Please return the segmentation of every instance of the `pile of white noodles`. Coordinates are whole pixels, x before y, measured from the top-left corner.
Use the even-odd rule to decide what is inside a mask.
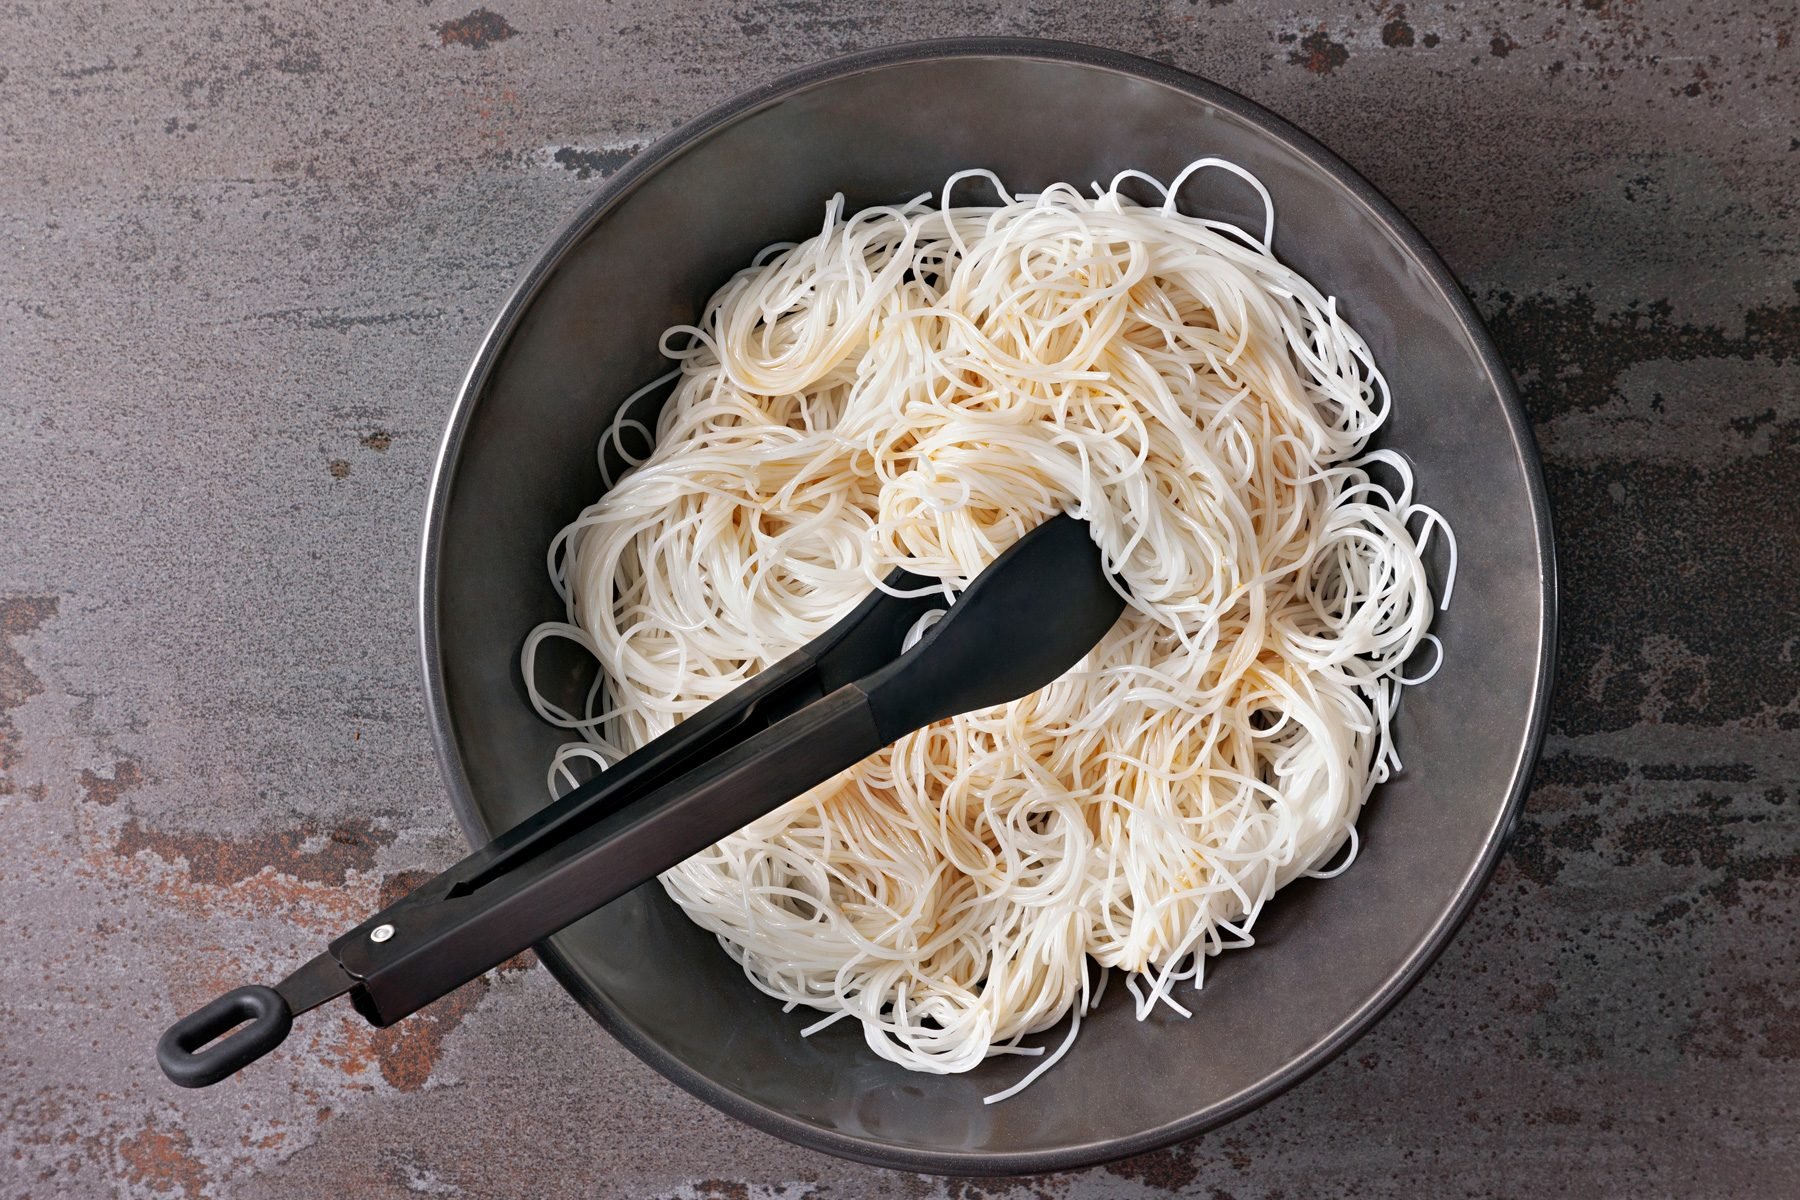
[[[940,197],[846,214],[835,196],[816,238],[769,247],[712,297],[697,325],[670,328],[661,346],[676,368],[637,395],[673,384],[649,453],[557,537],[548,557],[569,621],[538,628],[523,649],[527,681],[544,638],[568,638],[599,659],[604,685],[574,714],[531,692],[542,716],[579,734],[552,766],[553,789],[575,757],[611,763],[826,630],[897,565],[960,588],[1024,531],[1059,511],[1082,517],[1131,593],[1126,615],[1078,667],[1035,696],[918,731],[664,875],[666,890],[774,998],[860,1021],[873,1051],[917,1071],[962,1072],[997,1054],[1044,1054],[1022,1041],[1074,1012],[1068,1037],[1039,1070],[1066,1051],[1111,968],[1124,973],[1140,1017],[1200,981],[1206,956],[1249,943],[1259,909],[1285,883],[1325,865],[1348,839],[1371,788],[1398,767],[1388,735],[1405,663],[1428,636],[1434,607],[1420,553],[1442,518],[1415,501],[1405,461],[1364,447],[1389,407],[1385,381],[1333,302],[1271,255],[1274,217],[1255,232],[1178,213],[1174,199],[1191,172],[1210,166],[1237,173],[1270,204],[1259,182],[1229,162],[1202,160],[1166,188],[1134,171],[1085,196],[1067,184],[1014,198],[986,171],[952,176]],[[999,206],[951,207],[957,182],[978,175],[1000,190]],[[628,403],[608,440],[616,453],[647,432]],[[1118,189],[1147,186],[1168,202],[1143,207]]]

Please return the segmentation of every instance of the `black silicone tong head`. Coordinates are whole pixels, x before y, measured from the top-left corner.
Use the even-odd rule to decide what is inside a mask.
[[[901,597],[879,588],[827,633],[498,837],[341,937],[275,987],[249,986],[228,993],[170,1026],[157,1045],[159,1065],[181,1086],[204,1087],[232,1075],[282,1042],[295,1016],[348,992],[358,1012],[377,1027],[391,1024],[916,729],[953,715],[1010,701],[1042,688],[1076,664],[1113,624],[1125,605],[1082,521],[1059,515],[1029,532],[984,570],[912,647],[902,652],[905,635],[927,614],[946,605],[934,581],[900,571],[884,582]]]

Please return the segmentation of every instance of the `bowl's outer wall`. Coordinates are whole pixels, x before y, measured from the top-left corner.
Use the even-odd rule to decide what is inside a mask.
[[[542,554],[554,532],[602,492],[593,448],[623,397],[664,368],[655,351],[663,327],[694,318],[708,295],[763,245],[816,232],[828,197],[842,190],[850,209],[909,198],[967,166],[991,167],[1014,189],[1105,180],[1127,167],[1168,179],[1194,158],[1215,154],[1252,169],[1275,198],[1278,254],[1331,295],[1367,340],[1393,389],[1394,414],[1381,439],[1414,462],[1420,498],[1448,516],[1462,550],[1453,606],[1437,620],[1447,657],[1439,675],[1408,698],[1397,725],[1405,772],[1382,788],[1362,820],[1362,856],[1344,877],[1289,888],[1257,924],[1259,948],[1213,961],[1189,1022],[1165,1012],[1138,1024],[1121,988],[1088,1023],[1067,1060],[1015,1099],[989,1107],[980,1098],[1017,1079],[1030,1060],[1000,1059],[959,1077],[915,1075],[877,1059],[848,1024],[802,1041],[806,1013],[783,1014],[655,887],[643,888],[555,937],[547,956],[562,979],[618,1036],[686,1086],[771,1130],[866,1160],[938,1170],[1067,1166],[1150,1147],[1228,1117],[1302,1076],[1394,999],[1436,950],[1490,867],[1535,751],[1550,635],[1551,563],[1533,450],[1490,350],[1439,263],[1369,193],[1306,140],[1224,91],[1133,74],[1134,59],[1072,60],[1047,51],[1038,57],[905,57],[816,78],[647,156],[570,229],[508,334],[503,317],[447,441],[427,534],[425,593],[427,666],[454,790],[474,805],[476,833],[501,830],[545,802],[545,766],[559,738],[526,705],[516,661],[521,638],[536,622],[561,617]],[[1183,208],[1261,229],[1261,206],[1245,183],[1209,170],[1183,190]]]

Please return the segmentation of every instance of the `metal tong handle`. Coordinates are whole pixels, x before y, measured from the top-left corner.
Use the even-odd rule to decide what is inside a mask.
[[[897,572],[885,582],[902,597],[879,589],[822,637],[507,832],[338,939],[275,988],[238,988],[172,1025],[158,1044],[158,1061],[171,1081],[203,1087],[228,1076],[280,1044],[298,1014],[348,992],[357,1011],[377,1027],[391,1024],[912,731],[945,717],[1015,699],[1046,685],[1076,663],[1112,625],[1125,605],[1082,521],[1059,516],[1032,530],[971,583],[944,617],[907,652],[900,649],[905,633],[927,612],[945,603],[931,580]]]

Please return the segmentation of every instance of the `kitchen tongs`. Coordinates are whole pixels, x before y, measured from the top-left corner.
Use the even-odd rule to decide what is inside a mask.
[[[938,582],[897,570],[880,588],[825,634],[525,820],[347,933],[274,987],[240,986],[173,1024],[158,1041],[158,1062],[170,1080],[185,1087],[204,1087],[231,1075],[280,1044],[298,1015],[349,992],[356,1011],[375,1026],[388,1026],[909,733],[943,718],[1020,698],[1050,683],[1077,663],[1111,627],[1125,606],[1083,521],[1060,515],[1033,529],[982,571],[908,650],[902,642],[925,615],[947,603]]]

